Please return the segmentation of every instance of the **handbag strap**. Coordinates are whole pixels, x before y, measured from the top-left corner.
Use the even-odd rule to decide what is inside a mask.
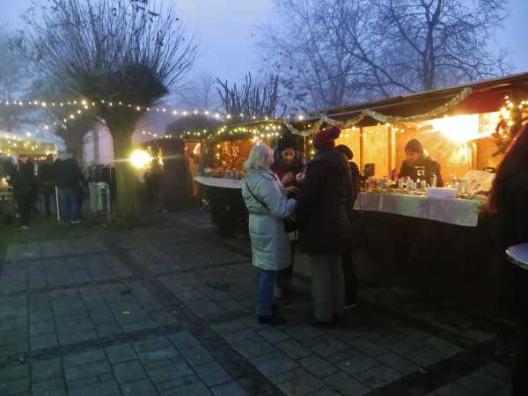
[[[256,196],[250,188],[246,181],[244,181],[245,186],[247,190],[254,199],[259,203],[267,210],[269,211],[269,209],[268,205]]]

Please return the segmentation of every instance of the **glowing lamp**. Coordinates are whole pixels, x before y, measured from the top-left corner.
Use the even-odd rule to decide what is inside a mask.
[[[147,167],[150,163],[152,159],[151,155],[146,151],[142,150],[134,150],[131,154],[129,159],[132,165],[133,166],[137,169],[143,169]]]
[[[454,116],[435,119],[431,120],[430,123],[434,130],[438,131],[446,138],[454,143],[466,143],[470,141],[488,136],[479,132],[479,119],[478,115],[461,115],[459,116]]]

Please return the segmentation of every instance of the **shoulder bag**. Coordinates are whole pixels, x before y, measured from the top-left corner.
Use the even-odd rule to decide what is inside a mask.
[[[284,221],[284,226],[287,233],[293,232],[297,230],[297,224],[294,216],[293,214],[283,219]],[[269,212],[269,208],[267,204],[256,196],[249,187],[247,183],[248,182],[244,182],[245,185],[247,190],[254,199],[259,203]]]

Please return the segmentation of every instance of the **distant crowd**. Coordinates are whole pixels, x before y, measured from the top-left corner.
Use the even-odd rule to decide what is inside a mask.
[[[55,159],[53,155],[48,155],[44,161],[36,162],[30,157],[20,157],[15,161],[8,161],[1,164],[0,175],[6,179],[8,184],[12,187],[13,199],[15,204],[14,215],[19,218],[22,229],[28,229],[34,216],[38,214],[49,216],[56,215],[63,222],[68,225],[80,223],[82,218],[83,201],[87,194],[89,183],[105,182],[111,186],[115,186],[115,176],[111,166],[95,165],[82,169],[78,161],[74,158],[73,154],[68,152]]]

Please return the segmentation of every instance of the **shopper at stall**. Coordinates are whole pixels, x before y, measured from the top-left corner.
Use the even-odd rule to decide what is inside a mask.
[[[297,150],[295,138],[293,136],[285,134],[279,140],[276,148],[274,152],[274,162],[270,169],[279,177],[284,187],[297,186],[296,175],[303,170],[303,162],[300,154]],[[296,242],[295,237],[296,233],[295,231],[289,234],[291,254],[291,261],[290,265],[279,273],[278,282],[278,287],[276,295],[283,298],[287,298],[291,296],[293,285],[293,269],[295,253],[295,246]]]
[[[412,139],[407,144],[405,148],[406,160],[404,160],[400,168],[399,177],[402,178],[409,177],[415,181],[420,180],[425,180],[430,186],[435,184],[439,187],[443,187],[444,183],[441,175],[440,164],[432,159],[427,155],[421,142],[416,139]]]
[[[510,147],[497,171],[489,201],[489,208],[492,213],[496,214],[499,221],[500,233],[500,250],[502,255],[508,247],[521,243],[528,243],[528,124],[518,134]],[[508,303],[516,307],[516,313],[520,322],[523,337],[520,346],[517,351],[517,355],[513,371],[512,386],[512,396],[528,395],[528,275],[527,271],[513,265],[508,265],[506,269],[510,276],[506,288],[513,293]]]
[[[77,224],[81,222],[80,209],[80,197],[82,197],[82,185],[84,182],[84,177],[78,162],[70,152],[65,152],[54,164],[55,181],[58,189],[59,205],[60,218],[67,224]]]
[[[44,207],[44,213],[49,216],[52,212],[51,208],[54,203],[55,190],[54,181],[54,160],[53,155],[49,154],[43,162],[39,164],[38,171],[38,182],[39,186],[40,194],[42,198]]]
[[[13,188],[13,197],[17,205],[17,209],[21,224],[22,229],[28,229],[30,225],[33,207],[37,197],[37,183],[35,175],[35,169],[34,164],[31,159],[21,157],[17,164],[11,168],[9,182]]]
[[[274,162],[271,169],[278,177],[285,187],[296,186],[296,175],[303,169],[303,162],[300,153],[297,151],[295,139],[291,136],[287,135],[283,135],[279,140],[274,155]]]
[[[312,280],[312,294],[314,306],[315,325],[331,325],[343,315],[344,303],[344,282],[342,266],[342,251],[344,239],[344,232],[348,226],[347,208],[351,183],[350,169],[347,160],[342,154],[335,150],[335,140],[340,136],[340,129],[336,127],[328,127],[319,131],[314,138],[314,145],[317,151],[315,158],[307,165],[297,212],[297,217],[299,224],[301,248],[308,253]]]
[[[249,229],[252,252],[252,262],[257,271],[256,312],[260,323],[274,325],[286,323],[273,309],[273,292],[279,271],[287,267],[290,262],[290,245],[283,220],[294,212],[296,205],[296,200],[287,198],[287,192],[276,175],[270,170],[273,160],[273,150],[262,143],[253,147],[244,166],[246,176],[242,185],[242,195],[249,214]]]
[[[360,191],[361,175],[358,165],[353,161],[354,155],[352,151],[348,146],[344,145],[338,145],[335,149],[342,154],[347,158],[350,169],[351,175],[351,191],[350,189],[351,196],[349,202],[351,209]]]
[[[355,266],[353,261],[352,248],[356,242],[350,240],[350,243],[346,243],[343,248],[342,259],[343,270],[345,282],[345,307],[354,307],[357,301],[358,286],[359,284]],[[348,204],[347,212],[349,221],[356,221],[357,214],[353,208],[358,195],[360,191],[360,180],[361,176],[359,168],[355,162],[353,162],[353,152],[347,145],[337,145],[336,150],[345,156],[350,167],[351,177],[351,187],[349,191]],[[347,235],[351,238],[355,238],[355,235]]]

